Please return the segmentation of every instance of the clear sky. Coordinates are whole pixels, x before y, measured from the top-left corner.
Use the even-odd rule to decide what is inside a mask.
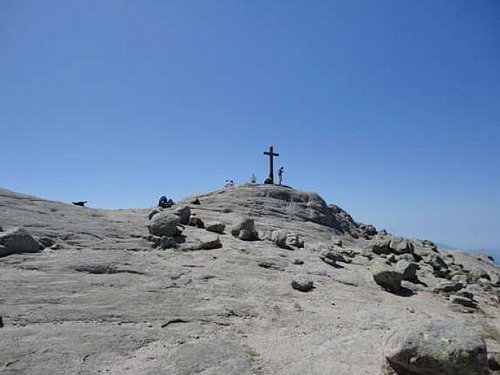
[[[316,191],[328,201],[346,209],[357,219],[405,236],[426,238],[464,248],[500,248],[500,4],[499,0],[261,1],[120,1],[70,1],[0,0],[0,186],[54,200],[89,200],[92,207],[126,208],[152,206],[162,194],[175,198],[220,188],[226,178],[245,183],[253,171],[261,181],[266,177],[267,160],[261,153],[272,143],[280,154],[276,166],[285,165],[287,183],[299,189]]]

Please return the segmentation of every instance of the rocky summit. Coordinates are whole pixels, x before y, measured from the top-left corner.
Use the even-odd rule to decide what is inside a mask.
[[[382,374],[475,375],[500,373],[500,269],[489,256],[439,250],[430,240],[404,238],[356,221],[337,205],[328,204],[317,194],[274,185],[242,185],[187,198],[167,208],[116,210],[101,210],[54,202],[0,189],[0,374],[211,374],[309,374],[364,375]]]

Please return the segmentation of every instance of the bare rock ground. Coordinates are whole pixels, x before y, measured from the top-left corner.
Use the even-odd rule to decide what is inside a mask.
[[[388,256],[372,253],[370,245],[387,235],[354,221],[346,212],[335,206],[329,206],[317,195],[283,187],[258,185],[237,187],[198,196],[201,205],[191,205],[192,214],[206,222],[219,221],[228,228],[243,217],[253,218],[260,235],[274,230],[297,234],[304,240],[304,248],[281,248],[269,240],[243,241],[231,235],[228,229],[218,235],[222,247],[210,250],[185,251],[190,243],[212,233],[200,228],[184,226],[178,248],[163,250],[149,242],[147,210],[97,210],[48,201],[0,189],[0,225],[4,230],[21,226],[42,242],[48,238],[52,244],[39,253],[10,255],[0,258],[0,313],[3,323],[0,333],[0,374],[381,374],[385,365],[384,346],[390,333],[411,323],[437,319],[452,320],[483,333],[490,351],[498,351],[500,336],[499,292],[494,279],[499,270],[488,258],[464,253],[439,254],[449,265],[446,271],[433,269],[434,255],[418,261],[424,284],[410,284],[410,293],[391,294],[376,284],[368,267],[370,259],[387,260]],[[455,273],[469,277],[466,287],[473,292],[478,307],[474,309],[451,305],[447,295],[433,293],[431,284],[451,278]],[[350,262],[325,263],[319,256],[322,248],[334,244],[336,249],[357,254]],[[290,284],[296,275],[307,275],[314,284],[314,289],[306,293],[293,289]],[[178,205],[189,203],[193,196]]]

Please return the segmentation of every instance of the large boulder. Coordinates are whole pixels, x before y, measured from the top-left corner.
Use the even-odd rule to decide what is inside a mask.
[[[9,255],[19,253],[35,253],[40,251],[44,248],[39,242],[32,237],[28,231],[23,228],[15,228],[4,232],[0,232],[0,257],[8,256]]]
[[[381,286],[386,290],[390,292],[399,292],[401,289],[402,274],[394,269],[391,265],[380,259],[377,259],[372,262],[370,266],[370,270],[374,279],[377,284]]]
[[[425,321],[402,326],[389,336],[386,344],[385,355],[388,366],[398,374],[425,375],[487,375],[487,351],[485,342],[479,333],[464,325],[453,321]]]
[[[164,211],[155,215],[151,220],[149,227],[149,231],[152,235],[159,236],[176,236],[179,232],[178,226],[180,223],[180,217],[169,212]]]

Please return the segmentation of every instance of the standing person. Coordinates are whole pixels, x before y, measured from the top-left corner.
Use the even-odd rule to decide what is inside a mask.
[[[283,180],[284,176],[284,168],[285,167],[281,166],[278,172],[279,184],[280,185],[282,185]]]
[[[251,184],[256,184],[256,177],[254,173],[252,173],[250,181]]]

